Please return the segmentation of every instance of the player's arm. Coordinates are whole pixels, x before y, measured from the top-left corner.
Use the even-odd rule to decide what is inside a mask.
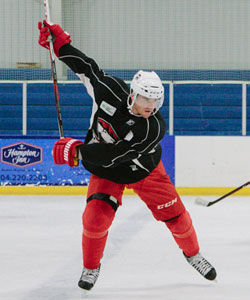
[[[145,120],[146,124],[136,126],[122,139],[113,144],[111,143],[99,143],[87,144],[79,143],[75,144],[72,140],[72,149],[74,145],[75,147],[71,150],[70,141],[66,141],[68,146],[63,148],[63,146],[54,149],[53,153],[55,162],[58,161],[69,164],[73,159],[77,157],[93,165],[107,167],[114,167],[124,162],[139,158],[144,155],[149,155],[158,145],[165,133],[165,127],[160,125],[159,121],[156,118],[152,121]],[[58,154],[58,158],[54,157]]]
[[[70,167],[77,166],[79,159],[84,160],[92,164],[102,166],[102,165],[107,167],[116,165],[128,160],[130,160],[138,157],[139,155],[136,150],[131,148],[129,144],[123,141],[117,144],[100,143],[92,144],[85,144],[82,142],[69,137],[63,138],[57,141],[54,146],[52,152],[55,165],[56,164],[68,164]]]
[[[119,141],[115,143],[101,143],[85,144],[79,141],[69,138],[62,139],[57,142],[56,143],[53,149],[53,155],[55,164],[67,164],[71,166],[77,165],[73,162],[81,159],[89,163],[97,166],[110,167],[114,167],[127,161],[139,158],[143,155],[148,155],[159,143],[162,136],[154,137],[156,136],[151,136],[150,132],[142,133],[136,136],[131,130],[124,139]]]
[[[104,76],[104,72],[100,69],[99,68],[96,62],[91,58],[87,56],[78,49],[74,48],[72,45],[68,44],[60,48],[59,53],[59,59],[65,63],[83,82],[86,86],[88,79],[89,79],[92,85],[96,85],[100,79]]]
[[[128,142],[124,141],[120,141],[115,144],[107,143],[99,143],[80,145],[78,148],[80,156],[85,161],[96,166],[113,167],[125,162],[139,157],[140,155]]]
[[[124,139],[117,142],[113,144],[109,143],[98,143],[79,145],[78,149],[80,153],[83,160],[94,165],[108,167],[114,167],[124,162],[139,158],[144,155],[149,155],[158,145],[160,141],[163,137],[165,132],[165,127],[161,127],[159,122],[155,118],[155,121],[149,123],[149,121],[145,120],[145,124],[139,124],[139,126],[135,126],[127,135]]]
[[[57,57],[62,61],[82,80],[84,84],[88,90],[89,84],[93,87],[97,85],[100,79],[104,76],[104,72],[101,70],[93,59],[88,57],[83,53],[79,50],[70,45],[71,41],[70,35],[59,26],[61,25],[49,23],[45,21],[43,23],[41,22],[38,23],[38,27],[40,31],[39,41],[38,41],[41,46],[49,50],[49,38],[51,34],[53,38],[52,40],[53,42],[54,51]]]

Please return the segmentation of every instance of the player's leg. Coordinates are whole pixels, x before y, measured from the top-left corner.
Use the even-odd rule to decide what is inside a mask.
[[[197,238],[192,222],[191,217],[186,209],[185,212],[175,218],[168,220],[165,222],[167,226],[170,230],[176,242],[183,251],[184,256],[189,263],[191,265],[204,277],[209,280],[214,280],[216,277],[216,272],[214,267],[203,257],[199,251],[199,248]]]
[[[187,210],[186,210],[179,215],[171,219],[165,220],[164,222],[171,232],[175,240],[178,245],[183,251],[187,256],[191,256],[196,255],[199,251],[199,246],[195,230],[190,216]]]
[[[147,205],[156,219],[165,223],[170,230],[178,245],[182,249],[186,255],[190,256],[199,253],[199,247],[194,228],[190,217],[183,204],[183,203],[165,171],[161,162],[154,171],[146,178],[140,182],[134,185],[134,190]]]
[[[83,260],[84,266],[89,269],[96,269],[100,264],[100,260],[103,254],[108,234],[108,230],[111,225],[115,215],[115,211],[108,203],[103,201],[99,199],[94,199],[87,204],[83,214],[83,231],[82,238]]]
[[[106,243],[109,229],[115,216],[115,211],[121,203],[121,198],[124,187],[123,185],[114,183],[108,180],[102,179],[96,176],[92,175],[90,180],[87,198],[87,204],[84,211],[82,220],[83,224],[82,244],[83,256],[83,263],[84,267],[83,272],[78,284],[82,289],[91,289],[96,281],[100,270],[100,261],[102,257]]]
[[[164,222],[171,232],[176,242],[183,252],[190,264],[190,257],[196,257],[199,253],[199,246],[195,230],[190,216],[183,204],[175,188],[171,182],[161,162],[152,173],[146,178],[140,182],[130,185],[134,190],[147,205],[156,219]],[[216,273],[213,267],[207,261],[203,261],[202,265],[204,266],[203,273],[193,265],[205,278],[212,280],[216,278]],[[207,268],[203,265],[207,263]],[[204,258],[200,257],[201,261]],[[207,274],[211,271],[211,274]]]

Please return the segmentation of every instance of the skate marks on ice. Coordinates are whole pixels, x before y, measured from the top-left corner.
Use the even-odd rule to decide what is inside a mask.
[[[60,297],[65,286],[65,292],[67,295],[67,287],[73,286],[74,275],[76,278],[75,269],[81,271],[81,267],[78,262],[81,261],[81,250],[79,246],[81,235],[81,208],[83,205],[81,199],[71,199],[49,196],[0,196],[0,266],[1,270],[0,299],[10,300],[49,299],[60,299],[53,296],[57,293]],[[72,266],[72,270],[67,266]],[[68,300],[71,297],[69,293]]]
[[[68,299],[79,298],[83,292],[77,285],[77,283],[82,271],[81,242],[81,234],[82,230],[81,219],[81,215],[85,205],[85,197],[79,197],[23,196],[0,196],[0,238],[3,243],[0,248],[0,252],[2,259],[6,254],[6,260],[1,263],[2,274],[4,274],[4,279],[1,275],[2,287],[5,287],[0,289],[0,299],[14,300],[45,299]],[[130,213],[126,215],[117,216],[118,220],[111,229],[114,233],[110,235],[115,237],[110,242],[110,250],[105,251],[106,260],[112,259],[116,252],[119,253],[119,248],[122,248],[122,244],[126,244],[137,231],[143,230],[143,226],[137,226],[141,223],[140,218],[140,212],[136,205],[132,205]],[[16,287],[13,290],[13,281]],[[116,231],[123,234],[118,233],[116,239]],[[109,253],[114,250],[113,254]]]
[[[82,299],[137,300],[151,300],[156,298],[160,300],[182,300],[186,299],[199,300],[202,294],[202,300],[249,300],[250,290],[248,280],[250,273],[249,250],[250,252],[249,219],[250,203],[246,197],[235,198],[223,203],[219,203],[210,208],[206,208],[195,205],[192,197],[185,197],[184,202],[191,214],[199,238],[202,254],[216,267],[218,275],[218,283],[209,282],[204,279],[187,263],[164,224],[155,221],[143,202],[136,198],[125,196],[123,202],[123,206],[118,209],[116,218],[110,231],[107,246],[104,254],[101,272],[95,287],[91,291],[85,292],[78,287],[77,283],[82,271],[81,264],[81,214],[85,204],[85,197],[24,197],[20,196],[14,197],[0,196],[0,240],[1,274],[0,299],[11,300],[78,300]]]

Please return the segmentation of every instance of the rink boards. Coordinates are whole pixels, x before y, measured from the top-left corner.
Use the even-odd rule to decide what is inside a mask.
[[[191,136],[187,137],[177,136],[165,136],[161,143],[163,151],[162,156],[162,160],[167,172],[180,194],[187,195],[219,195],[224,194],[238,186],[249,180],[250,161],[249,157],[250,141],[249,137],[219,137]],[[51,153],[54,143],[57,139],[44,137],[36,138],[26,138],[22,136],[13,138],[0,138],[0,194],[85,194],[90,177],[90,173],[82,166],[75,168],[71,168],[66,165],[54,165]],[[250,188],[245,187],[238,195],[250,195]],[[132,194],[132,190],[126,190],[125,194]]]

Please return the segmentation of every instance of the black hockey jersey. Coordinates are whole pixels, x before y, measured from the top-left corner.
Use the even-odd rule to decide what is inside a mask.
[[[59,59],[69,66],[78,76],[82,81],[93,100],[93,106],[89,130],[84,144],[80,146],[80,150],[82,157],[82,163],[85,168],[93,174],[106,179],[119,183],[126,184],[136,182],[146,177],[159,163],[161,156],[161,147],[159,143],[165,133],[166,125],[162,115],[158,112],[147,119],[140,116],[132,115],[128,110],[127,105],[127,101],[129,94],[129,87],[124,81],[118,78],[107,75],[100,69],[94,60],[88,57],[77,49],[68,44],[60,48],[59,55]]]

